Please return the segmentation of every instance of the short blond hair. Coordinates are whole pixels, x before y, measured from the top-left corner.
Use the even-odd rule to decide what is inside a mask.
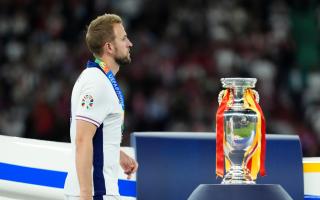
[[[86,43],[90,51],[96,56],[100,56],[102,53],[103,49],[103,45],[107,42],[112,42],[115,38],[115,36],[113,26],[118,23],[120,24],[122,23],[122,19],[117,15],[113,14],[104,14],[91,21],[87,29],[86,36]]]

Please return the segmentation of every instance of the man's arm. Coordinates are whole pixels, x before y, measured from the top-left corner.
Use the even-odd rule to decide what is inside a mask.
[[[83,120],[77,120],[76,123],[76,167],[80,188],[80,200],[92,200],[92,171],[93,151],[93,147],[92,140],[97,128],[94,124]]]
[[[131,179],[131,175],[136,172],[138,168],[138,164],[134,159],[129,156],[124,152],[121,149],[120,151],[120,164],[123,169],[125,173],[126,174],[128,175],[127,179]]]

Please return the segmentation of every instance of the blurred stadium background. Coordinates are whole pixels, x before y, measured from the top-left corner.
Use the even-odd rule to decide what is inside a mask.
[[[134,131],[190,131],[195,132],[215,130],[215,117],[218,93],[221,89],[220,77],[258,77],[257,89],[267,122],[267,132],[277,134],[299,134],[302,143],[304,157],[320,156],[320,56],[319,48],[320,2],[311,0],[229,0],[225,1],[211,0],[24,0],[0,0],[0,134],[56,141],[69,141],[69,127],[70,97],[73,84],[86,62],[91,56],[85,45],[84,36],[86,25],[98,15],[106,12],[119,14],[124,19],[128,35],[134,45],[132,51],[132,64],[121,67],[118,79],[126,97],[126,127],[124,135],[123,145],[129,145],[129,135]]]

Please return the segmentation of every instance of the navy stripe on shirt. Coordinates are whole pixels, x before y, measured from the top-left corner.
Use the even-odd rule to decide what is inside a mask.
[[[101,195],[97,196],[95,196],[94,195],[93,200],[103,200],[103,196]]]
[[[93,138],[93,179],[94,195],[97,196],[104,195],[106,194],[106,190],[105,181],[103,173],[104,160],[103,155],[103,124],[101,124],[97,130]]]

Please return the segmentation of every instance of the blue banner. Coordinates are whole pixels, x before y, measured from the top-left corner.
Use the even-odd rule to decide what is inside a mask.
[[[67,174],[67,172],[58,171],[28,167],[16,165],[5,163],[0,162],[0,179],[4,180],[36,185],[56,188],[63,189],[65,181]],[[119,180],[118,182],[120,195],[123,196],[136,197],[136,182],[128,180]]]

